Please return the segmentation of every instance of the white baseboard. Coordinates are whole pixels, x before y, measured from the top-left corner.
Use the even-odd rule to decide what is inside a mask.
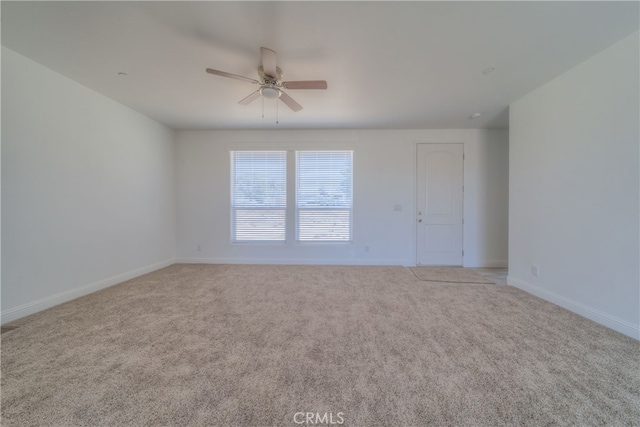
[[[640,325],[636,325],[596,309],[570,299],[545,290],[539,287],[528,284],[518,279],[508,276],[507,283],[524,291],[539,297],[602,325],[640,341]]]
[[[276,259],[254,258],[177,258],[174,263],[181,264],[252,264],[275,265],[360,265],[364,266],[369,265],[373,266],[378,265],[405,266],[411,266],[413,261],[402,259],[316,259]]]
[[[2,311],[0,315],[0,325],[12,321],[30,315],[54,306],[120,283],[171,265],[175,263],[175,259],[171,259],[158,263],[154,264],[85,285],[57,294],[10,309]]]

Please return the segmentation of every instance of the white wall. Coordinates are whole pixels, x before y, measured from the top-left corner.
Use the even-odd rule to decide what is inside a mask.
[[[506,266],[507,258],[508,176],[508,132],[503,130],[309,130],[302,131],[177,131],[178,239],[178,259],[184,262],[268,263],[374,264],[415,265],[415,163],[416,143],[465,143],[465,212],[464,245],[466,266]],[[229,150],[239,147],[313,148],[326,145],[354,149],[354,244],[230,244],[230,189]],[[394,205],[402,205],[402,212],[394,211]]]
[[[174,131],[152,120],[3,47],[2,56],[2,322],[11,320],[165,265],[175,258],[175,190]]]
[[[639,337],[640,298],[639,203],[639,36],[636,32],[512,104],[510,108],[509,283],[547,299],[631,336]],[[539,265],[539,277],[532,276],[532,265]]]

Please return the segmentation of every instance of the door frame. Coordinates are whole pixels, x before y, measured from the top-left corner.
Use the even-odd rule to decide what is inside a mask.
[[[463,185],[462,200],[462,266],[465,267],[465,230],[466,226],[465,221],[466,182],[466,144],[462,141],[415,141],[414,153],[413,172],[414,177],[413,181],[414,193],[413,238],[413,266],[418,266],[417,260],[418,258],[418,239],[417,237],[418,227],[418,164],[419,159],[418,152],[419,145],[428,145],[461,144],[463,153],[462,178]]]

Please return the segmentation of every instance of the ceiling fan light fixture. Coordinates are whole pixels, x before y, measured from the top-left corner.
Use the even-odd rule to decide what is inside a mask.
[[[264,98],[270,99],[279,98],[281,93],[279,89],[272,87],[261,87],[260,92]]]

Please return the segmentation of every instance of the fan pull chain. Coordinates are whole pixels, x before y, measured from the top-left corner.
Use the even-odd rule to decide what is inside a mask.
[[[279,103],[279,98],[276,98],[276,124],[279,124],[279,107],[278,109]]]
[[[262,119],[264,119],[264,98],[265,97],[261,96],[262,106]]]

